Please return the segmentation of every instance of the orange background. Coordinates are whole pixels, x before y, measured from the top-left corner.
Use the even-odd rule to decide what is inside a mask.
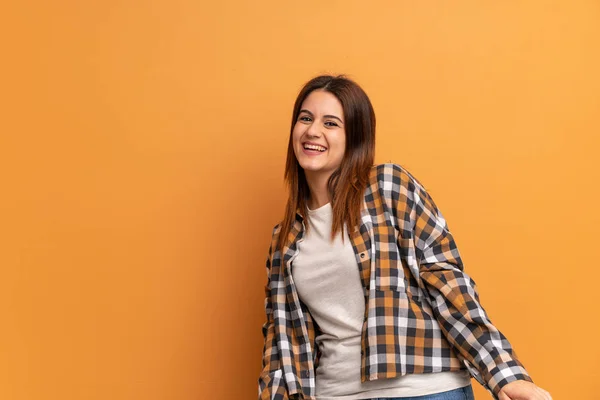
[[[597,255],[600,109],[600,7],[598,1],[398,2],[165,1],[63,1],[10,1],[0,6],[0,100],[0,227],[0,399],[81,399],[148,400],[169,399],[255,399],[262,344],[264,265],[272,228],[281,218],[285,196],[282,178],[293,101],[302,83],[320,72],[347,73],[364,87],[372,100],[378,117],[377,162],[401,162],[424,183],[449,221],[469,272],[479,285],[482,302],[496,325],[507,335],[536,382],[560,399],[598,399],[599,271]],[[491,398],[473,380],[478,400]]]

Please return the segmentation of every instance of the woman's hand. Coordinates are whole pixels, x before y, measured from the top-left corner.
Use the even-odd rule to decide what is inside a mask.
[[[501,391],[499,393],[499,400],[552,400],[551,394],[532,383],[524,380],[518,380],[509,383],[502,387]]]

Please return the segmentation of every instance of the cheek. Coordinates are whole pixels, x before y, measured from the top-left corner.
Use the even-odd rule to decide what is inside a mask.
[[[292,133],[292,137],[294,141],[295,141],[299,140],[302,134],[302,132],[298,124],[295,124]]]
[[[343,132],[340,133],[340,134],[336,136],[335,144],[337,152],[343,155],[345,148],[346,143],[345,142],[345,136]]]
[[[301,149],[300,143],[302,136],[302,131],[303,130],[299,129],[298,124],[296,124],[292,132],[292,141],[291,139],[293,151],[298,158],[301,153]]]

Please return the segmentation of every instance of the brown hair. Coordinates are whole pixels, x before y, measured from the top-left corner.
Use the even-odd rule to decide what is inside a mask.
[[[333,210],[332,241],[345,222],[349,233],[359,224],[364,193],[368,184],[370,170],[374,163],[375,143],[375,128],[376,124],[374,111],[368,96],[360,86],[345,76],[322,75],[309,80],[301,90],[296,99],[293,110],[284,177],[288,185],[289,194],[276,248],[283,252],[283,246],[295,221],[297,208],[306,217],[308,208],[307,203],[310,193],[303,168],[298,164],[293,147],[293,129],[299,115],[302,104],[308,95],[315,90],[323,90],[333,94],[340,101],[343,111],[346,139],[345,152],[339,168],[333,172],[328,181],[328,189]],[[310,225],[306,225],[307,231]]]

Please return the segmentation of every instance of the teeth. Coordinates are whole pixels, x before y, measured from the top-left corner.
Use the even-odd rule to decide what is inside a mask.
[[[306,144],[305,143],[304,148],[308,149],[315,150],[322,152],[323,152],[327,149],[326,148],[321,146],[308,144]]]

